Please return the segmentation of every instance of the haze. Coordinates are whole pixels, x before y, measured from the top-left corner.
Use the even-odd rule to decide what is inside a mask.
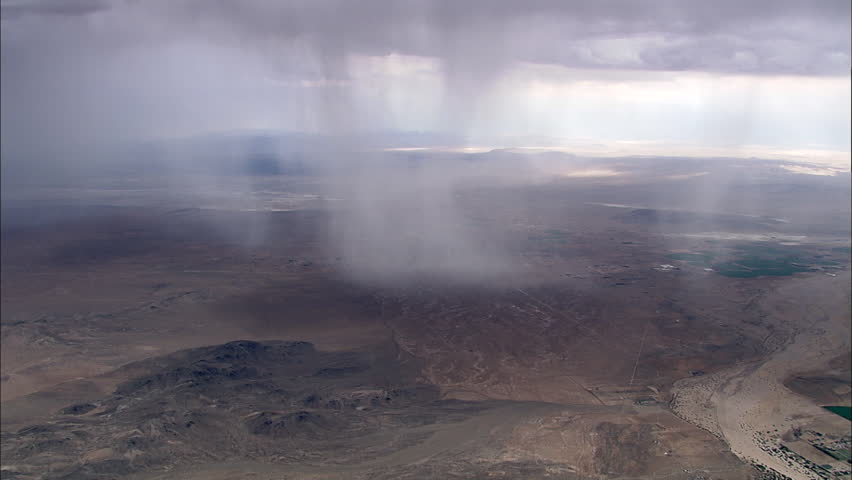
[[[0,0],[0,161],[2,165],[2,478],[271,479],[502,478],[588,480],[632,478],[850,480],[852,377],[850,338],[852,26],[849,0],[792,1],[318,0]]]

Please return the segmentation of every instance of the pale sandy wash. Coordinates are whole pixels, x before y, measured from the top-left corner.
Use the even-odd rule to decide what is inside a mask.
[[[783,383],[790,374],[824,367],[832,357],[848,353],[850,349],[849,271],[835,278],[812,276],[796,279],[768,295],[761,304],[770,313],[769,318],[780,327],[791,330],[792,339],[764,361],[749,365],[740,365],[706,377],[684,379],[674,384],[672,409],[680,417],[722,438],[736,455],[746,461],[772,469],[795,480],[816,479],[820,477],[802,465],[791,463],[771,454],[770,448],[779,444],[781,435],[797,427],[801,427],[819,419],[822,426],[838,434],[848,434],[848,421],[839,416],[829,415],[818,404],[787,389]],[[820,292],[807,298],[799,292]]]

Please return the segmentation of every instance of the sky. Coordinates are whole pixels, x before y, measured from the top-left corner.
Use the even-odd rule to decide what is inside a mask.
[[[426,1],[399,0],[330,1],[72,0],[50,1],[2,0],[2,73],[2,161],[6,163],[58,156],[114,143],[180,138],[234,131],[291,131],[337,135],[381,131],[449,132],[467,139],[469,146],[559,147],[579,151],[783,156],[850,164],[850,2],[846,0],[596,1],[516,0]]]

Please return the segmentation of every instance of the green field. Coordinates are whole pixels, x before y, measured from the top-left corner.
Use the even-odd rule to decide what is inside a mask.
[[[552,229],[548,229],[543,232],[539,235],[534,235],[529,237],[529,239],[534,241],[541,242],[552,242],[562,244],[566,244],[571,236],[571,233],[560,230]]]
[[[852,459],[852,455],[848,449],[844,449],[840,450],[836,450],[832,451],[832,456],[837,459],[841,461],[848,461]]]
[[[851,457],[849,449],[842,449],[834,450],[817,445],[812,445],[816,448],[826,454],[838,460],[843,461],[849,461]]]
[[[740,278],[749,278],[763,276],[786,276],[801,272],[813,271],[812,269],[802,265],[789,258],[782,258],[770,259],[751,256],[728,262],[719,263],[712,266],[719,274],[726,276]]]
[[[704,251],[684,253],[673,253],[666,256],[670,259],[683,261],[691,265],[705,268],[710,267],[720,275],[737,278],[750,278],[766,276],[788,276],[796,273],[816,271],[821,267],[832,267],[840,265],[837,253],[828,253],[824,250],[816,250],[796,245],[782,245],[761,242],[731,246],[723,252],[710,252]]]
[[[744,244],[733,247],[736,250],[748,255],[752,255],[770,257],[776,257],[796,255],[798,254],[800,249],[794,246],[786,246],[772,245],[760,242],[752,244]]]
[[[675,253],[667,255],[667,258],[678,260],[685,261],[691,264],[699,266],[709,266],[712,261],[714,257],[712,255],[703,253]]]
[[[852,407],[846,406],[824,406],[825,409],[843,417],[849,420],[852,420]]]

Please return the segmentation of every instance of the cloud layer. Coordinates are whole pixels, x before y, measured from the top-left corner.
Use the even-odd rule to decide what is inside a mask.
[[[796,125],[795,143],[784,148],[825,147],[847,149],[843,103],[848,96],[850,64],[850,5],[848,1],[598,1],[594,2],[481,0],[462,2],[437,0],[293,1],[250,0],[238,2],[98,0],[2,1],[2,141],[4,161],[25,156],[52,156],[106,143],[160,137],[179,137],[228,130],[261,128],[332,133],[355,130],[439,130],[462,134],[523,135],[537,134],[659,141],[668,140],[715,144],[773,142],[764,135],[742,139],[754,124]],[[616,118],[617,126],[605,131],[603,117]],[[684,125],[693,125],[691,136],[674,131]],[[797,113],[806,103],[818,106],[806,108],[799,127]],[[777,100],[753,102],[754,92]],[[774,77],[793,77],[784,87]]]

